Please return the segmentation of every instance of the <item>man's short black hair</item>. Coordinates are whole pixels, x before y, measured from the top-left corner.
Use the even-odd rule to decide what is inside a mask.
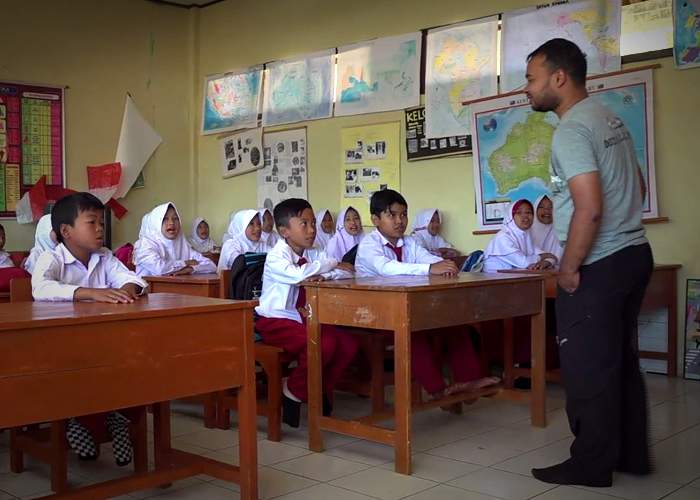
[[[546,42],[530,53],[527,57],[528,62],[536,56],[543,55],[545,59],[545,62],[552,72],[561,69],[578,85],[585,85],[587,70],[587,63],[586,56],[576,44],[568,40],[561,38],[554,38]]]
[[[74,225],[76,219],[80,213],[89,210],[104,210],[104,205],[98,198],[91,194],[86,192],[79,192],[67,196],[57,201],[54,206],[51,212],[51,225],[59,243],[63,242],[60,229],[62,224]]]
[[[277,228],[289,226],[289,221],[291,218],[300,216],[305,209],[313,209],[309,202],[307,200],[298,198],[291,198],[281,202],[274,207],[273,214]]]
[[[409,207],[404,197],[397,191],[390,189],[386,189],[375,192],[372,196],[370,202],[370,214],[380,217],[381,213],[387,210],[392,204],[397,203],[406,207]]]

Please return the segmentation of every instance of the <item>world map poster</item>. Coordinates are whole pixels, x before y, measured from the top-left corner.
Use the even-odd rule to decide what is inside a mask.
[[[263,75],[262,67],[256,67],[251,69],[210,76],[205,78],[202,120],[202,131],[203,135],[256,127],[261,100],[261,87]]]
[[[673,5],[674,33],[674,55],[676,67],[682,69],[696,67],[700,66],[700,0],[674,0]]]

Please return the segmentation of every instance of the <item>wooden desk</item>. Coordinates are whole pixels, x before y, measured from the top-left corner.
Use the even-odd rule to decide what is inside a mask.
[[[668,310],[667,335],[667,348],[666,352],[646,351],[639,351],[640,358],[663,360],[667,361],[667,374],[671,377],[677,377],[677,337],[678,333],[677,326],[677,272],[682,266],[678,264],[656,264],[649,283],[647,287],[641,308],[642,313],[660,309]],[[528,275],[539,274],[545,277],[546,298],[556,298],[557,292],[557,271],[507,270],[498,272],[512,274],[524,274]]]
[[[10,301],[10,293],[8,292],[0,292],[0,303],[9,303]]]
[[[513,276],[479,273],[462,273],[453,278],[404,276],[316,282],[305,282],[307,300],[311,313],[308,320],[309,406],[309,447],[314,451],[323,451],[322,429],[328,430],[395,446],[395,471],[406,474],[411,474],[411,332],[518,316],[531,316],[532,336],[532,365],[534,369],[531,399],[531,422],[537,426],[545,426],[545,380],[544,281],[541,275]],[[322,323],[335,325],[394,331],[395,381],[395,406],[390,414],[372,415],[360,420],[347,421],[321,416],[322,380],[320,342],[320,327]],[[422,405],[426,408],[460,401],[475,393],[463,393]],[[371,424],[385,419],[395,418],[395,431]]]
[[[237,302],[169,294],[152,294],[134,304],[64,303],[26,302],[0,305],[0,428],[11,427],[108,411],[120,408],[154,404],[155,470],[70,491],[66,495],[72,498],[105,498],[154,487],[201,473],[241,484],[241,499],[257,499],[255,394],[252,301]],[[169,400],[231,388],[239,387],[240,468],[171,448]]]
[[[149,293],[174,293],[194,296],[220,298],[220,279],[219,275],[215,273],[210,274],[198,274],[175,276],[145,276],[144,278],[149,284]]]

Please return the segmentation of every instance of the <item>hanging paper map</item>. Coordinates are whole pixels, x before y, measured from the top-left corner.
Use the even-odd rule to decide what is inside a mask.
[[[307,199],[307,167],[306,128],[288,130],[264,134],[263,140],[264,148],[264,167],[257,172],[257,206],[272,210],[277,203],[289,198],[300,198]]]
[[[420,32],[393,37],[383,38],[344,47],[338,49],[337,70],[338,79],[335,96],[335,116],[341,116],[386,111],[418,106],[420,98],[420,75],[421,37]]]
[[[682,69],[690,68],[700,66],[700,0],[674,0],[673,5],[674,31],[674,56],[676,67]]]
[[[503,213],[512,201],[523,198],[533,201],[541,194],[549,193],[551,142],[558,120],[555,114],[533,112],[525,94],[517,94],[487,100],[472,104],[473,154],[477,209],[477,219],[480,229],[498,229],[502,221]],[[656,195],[654,153],[653,108],[652,104],[653,88],[651,69],[607,77],[595,77],[586,83],[591,97],[610,109],[623,121],[631,134],[639,164],[648,187],[643,214],[644,218],[658,217]]]
[[[245,71],[228,73],[210,76],[205,79],[202,124],[202,135],[247,128],[256,128],[260,106],[260,94],[262,79],[262,68],[252,68]]]
[[[618,71],[621,63],[619,42],[621,30],[621,7],[620,0],[586,0],[575,2],[556,2],[504,13],[502,19],[501,93],[505,93],[524,87],[527,61],[527,56],[543,43],[553,38],[563,38],[575,42],[587,56],[588,74],[593,75]]]
[[[269,126],[330,117],[332,113],[333,95],[333,63],[334,51],[326,50],[297,60],[268,63],[264,87],[263,118],[263,126]]]
[[[426,107],[426,138],[434,138],[465,135],[470,134],[470,110],[461,103],[498,93],[497,82],[497,48],[498,16],[487,18],[428,31],[427,42],[425,97]]]

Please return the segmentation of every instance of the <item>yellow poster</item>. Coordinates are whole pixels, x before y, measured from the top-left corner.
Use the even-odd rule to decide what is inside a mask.
[[[7,211],[15,211],[16,205],[19,201],[21,196],[20,193],[20,170],[19,165],[7,164],[5,171],[6,208]]]
[[[341,171],[342,181],[341,207],[345,208],[351,206],[359,211],[363,226],[372,226],[369,210],[369,199],[375,191],[388,188],[400,191],[400,122],[387,123],[352,127],[342,129],[342,167]]]

